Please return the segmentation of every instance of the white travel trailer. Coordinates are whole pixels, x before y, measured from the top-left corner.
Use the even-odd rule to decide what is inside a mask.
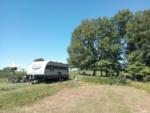
[[[31,81],[34,80],[45,80],[57,78],[63,79],[61,78],[68,78],[69,74],[68,73],[68,65],[66,64],[56,62],[48,61],[35,61],[33,62],[29,65],[29,66],[27,70],[27,79]]]

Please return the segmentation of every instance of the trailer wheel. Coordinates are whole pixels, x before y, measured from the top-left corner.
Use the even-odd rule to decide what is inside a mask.
[[[59,80],[62,81],[62,76],[61,77],[60,75]]]

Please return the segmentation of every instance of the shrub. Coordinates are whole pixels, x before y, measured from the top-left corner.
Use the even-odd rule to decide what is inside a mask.
[[[144,82],[150,81],[150,75],[148,75],[143,78]]]
[[[126,78],[127,75],[120,74],[119,78],[118,76],[119,82],[119,83],[123,84],[127,84],[127,76]]]
[[[15,75],[17,78],[21,78],[25,76],[26,74],[26,73],[22,71],[19,71],[15,73]]]
[[[10,76],[10,72],[5,71],[1,70],[0,71],[0,78],[7,78],[8,76],[9,74]]]

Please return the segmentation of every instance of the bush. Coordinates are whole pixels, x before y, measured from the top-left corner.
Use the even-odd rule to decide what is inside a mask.
[[[21,82],[26,74],[27,73],[20,71],[19,71],[15,72],[15,73],[10,75],[7,77],[9,82],[13,83],[17,83]]]
[[[25,72],[21,71],[17,71],[15,74],[16,77],[18,78],[22,78],[27,74]]]
[[[120,75],[118,78],[119,78],[119,82],[122,84],[127,84],[127,77],[121,74]]]
[[[10,73],[6,71],[0,70],[0,78],[7,78],[8,77]]]
[[[9,70],[0,70],[0,78],[7,78],[8,81],[14,83],[20,82],[22,78],[26,75],[26,73],[22,71],[13,72]]]
[[[150,75],[148,75],[143,78],[144,82],[146,82],[150,81]]]

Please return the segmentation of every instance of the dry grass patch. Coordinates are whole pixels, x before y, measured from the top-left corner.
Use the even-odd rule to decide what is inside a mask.
[[[25,106],[21,108],[12,109],[16,112],[19,111],[19,113],[149,113],[150,109],[150,95],[144,91],[138,90],[134,88],[122,86],[118,86],[100,85],[94,85],[90,86],[86,85],[87,86],[82,86],[78,88],[72,89],[65,89],[52,96],[48,97],[45,97],[44,99],[37,101],[33,104],[29,106]]]

